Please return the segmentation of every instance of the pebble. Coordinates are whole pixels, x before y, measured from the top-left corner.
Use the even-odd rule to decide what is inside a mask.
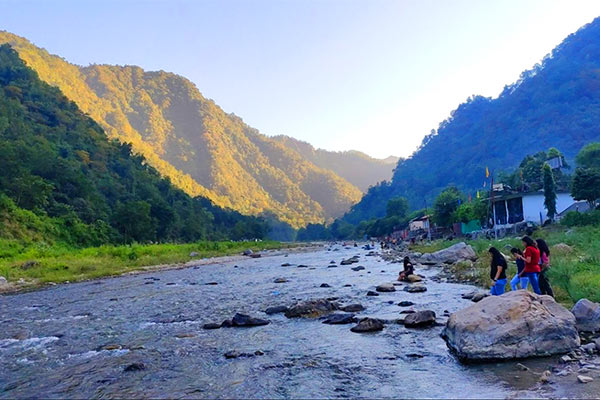
[[[591,377],[582,375],[578,375],[577,378],[580,383],[584,383],[584,384],[588,383],[593,382],[594,379]]]

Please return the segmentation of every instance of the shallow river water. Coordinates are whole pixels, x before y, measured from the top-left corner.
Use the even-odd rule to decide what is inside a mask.
[[[461,294],[473,290],[472,286],[426,280],[427,292],[410,294],[401,290],[368,298],[365,293],[379,284],[395,280],[402,264],[390,264],[377,257],[366,257],[366,250],[335,246],[310,252],[283,254],[202,266],[57,286],[44,290],[0,297],[0,398],[89,398],[158,397],[181,398],[309,398],[354,397],[503,398],[511,396],[540,396],[539,392],[527,392],[535,383],[514,378],[515,363],[463,365],[454,358],[440,337],[441,327],[417,330],[389,323],[382,332],[367,334],[352,333],[349,325],[327,325],[318,320],[290,319],[281,314],[268,316],[262,312],[269,306],[290,305],[299,300],[337,296],[342,304],[361,303],[367,308],[358,315],[397,319],[403,309],[396,304],[404,299],[414,302],[414,309],[431,309],[440,317],[445,310],[452,312],[470,305],[470,301],[461,299]],[[202,324],[230,319],[237,311],[268,319],[272,324],[260,327],[202,330]],[[227,360],[223,354],[232,350],[251,353],[261,349],[265,355]],[[339,267],[340,260],[360,254],[360,264]],[[133,363],[143,363],[146,369],[126,372],[125,367]],[[428,277],[438,272],[434,269],[416,271]],[[350,267],[362,265],[367,269],[356,273]],[[279,277],[290,279],[288,283],[273,283]],[[327,268],[331,260],[337,261],[338,268]],[[332,288],[320,288],[321,283],[328,283]],[[303,263],[309,268],[297,268]]]

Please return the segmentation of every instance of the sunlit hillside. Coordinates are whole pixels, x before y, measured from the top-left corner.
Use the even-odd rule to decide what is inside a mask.
[[[246,125],[239,117],[226,113],[210,99],[205,98],[190,81],[180,76],[162,71],[148,72],[136,66],[93,65],[85,67],[76,66],[35,46],[25,39],[6,32],[0,32],[0,43],[9,43],[26,63],[39,73],[41,79],[60,88],[62,92],[103,127],[109,137],[131,143],[134,151],[140,153],[161,173],[189,194],[205,196],[219,206],[232,208],[246,214],[270,213],[296,227],[315,222],[324,222],[341,215],[361,198],[361,190],[329,169],[319,167],[296,151]]]

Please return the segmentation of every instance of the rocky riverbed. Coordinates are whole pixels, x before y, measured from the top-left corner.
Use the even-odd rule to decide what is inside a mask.
[[[31,397],[192,397],[199,398],[446,397],[502,398],[511,397],[598,397],[598,360],[594,354],[574,353],[568,362],[557,357],[471,365],[462,364],[450,353],[440,334],[449,314],[474,304],[461,296],[475,287],[433,279],[440,270],[433,265],[416,271],[424,277],[423,282],[412,284],[394,282],[402,265],[383,260],[378,251],[336,245],[309,252],[255,258],[233,259],[216,263],[53,287],[42,291],[0,296],[0,398]],[[577,382],[577,376],[583,374],[596,380],[586,384]],[[426,291],[405,289],[423,285]]]

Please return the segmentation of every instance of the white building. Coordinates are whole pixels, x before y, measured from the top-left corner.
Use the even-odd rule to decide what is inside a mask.
[[[493,210],[493,216],[496,226],[510,225],[521,222],[530,222],[542,225],[547,219],[547,211],[544,204],[544,195],[542,190],[537,192],[519,193],[507,193],[495,196],[493,201],[494,205]],[[557,195],[556,203],[557,215],[573,205],[575,201],[568,192],[559,192]]]

